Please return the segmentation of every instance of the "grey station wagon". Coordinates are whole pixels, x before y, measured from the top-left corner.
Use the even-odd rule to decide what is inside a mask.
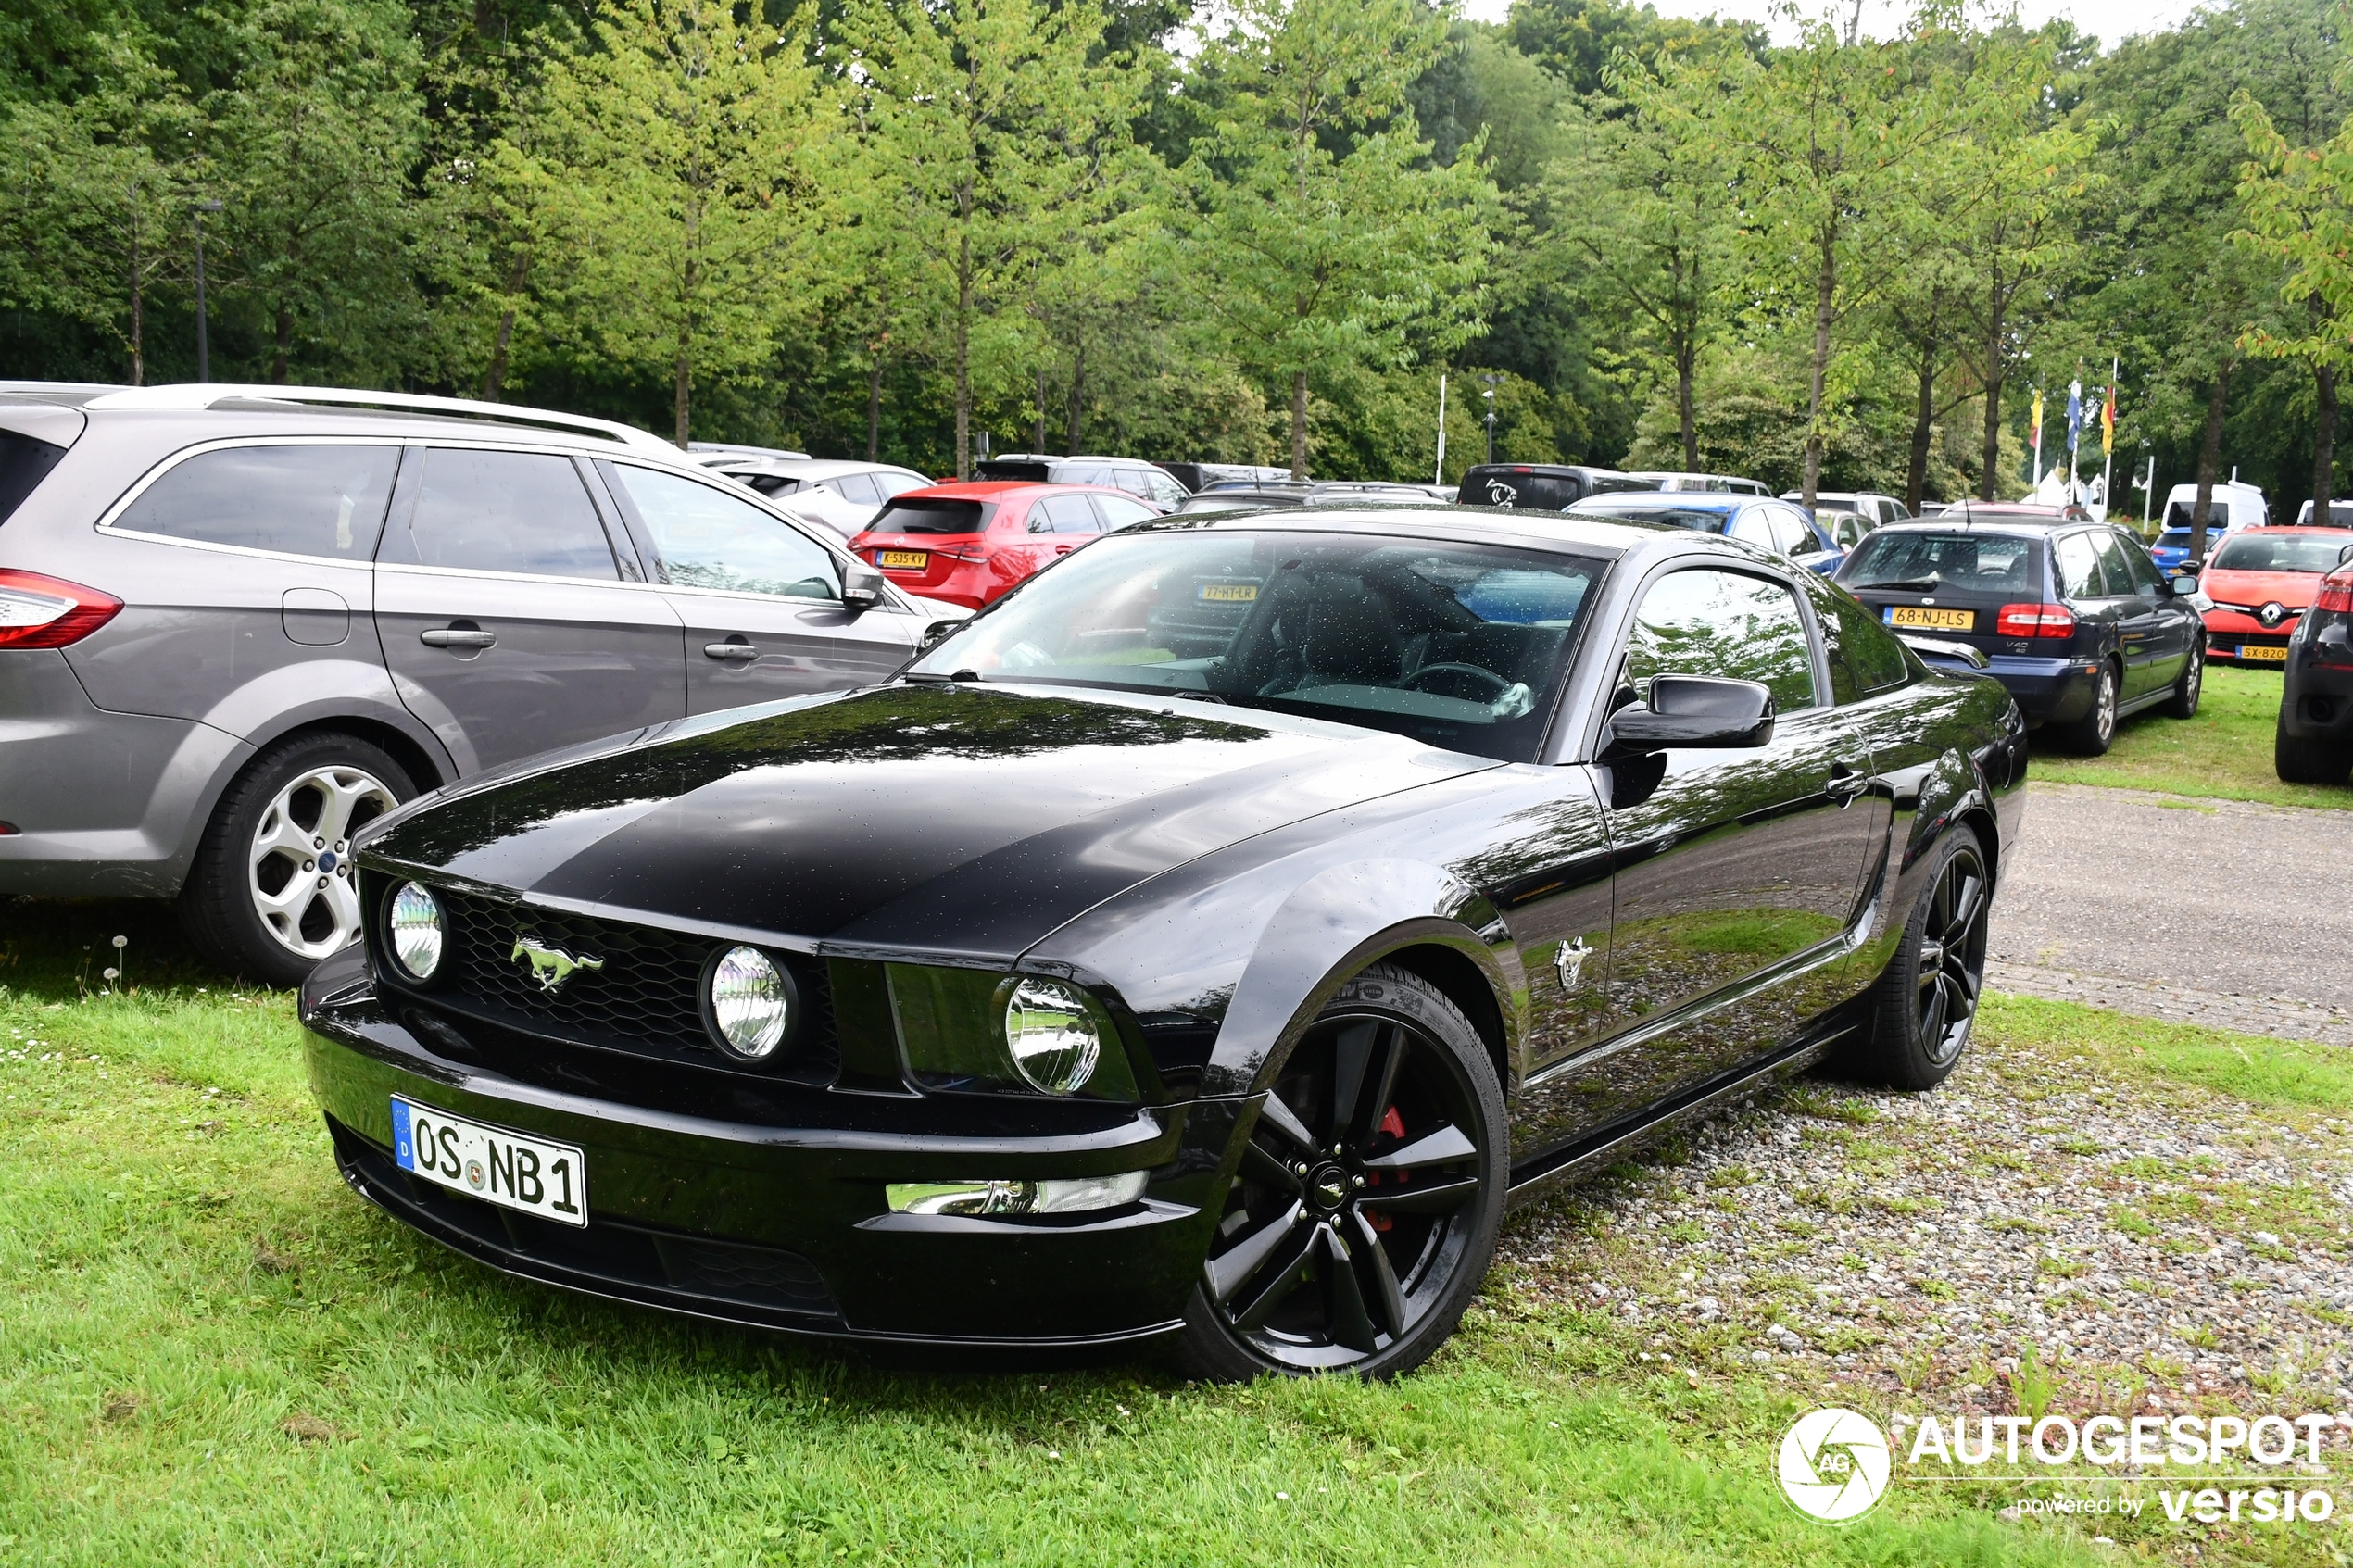
[[[511,407],[372,393],[213,385],[127,389],[0,383],[0,894],[175,897],[192,936],[227,966],[288,985],[358,935],[362,922],[347,850],[356,827],[421,792],[533,754],[739,705],[851,687],[887,676],[959,608],[904,595],[812,527],[629,426]]]

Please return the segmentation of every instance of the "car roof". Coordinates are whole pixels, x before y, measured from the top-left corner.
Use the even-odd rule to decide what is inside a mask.
[[[1787,559],[1718,534],[1634,520],[1605,520],[1593,514],[1450,505],[1432,501],[1422,506],[1290,508],[1263,512],[1233,510],[1169,515],[1131,525],[1121,533],[1211,531],[1346,533],[1516,546],[1574,554],[1619,557],[1658,545],[1704,550],[1749,565],[1770,565],[1787,571]]]
[[[2233,531],[2239,533],[2250,535],[2287,535],[2340,538],[2353,530],[2347,525],[2311,524],[2284,524]]]
[[[920,498],[1004,499],[1016,494],[1032,495],[1069,493],[1091,493],[1132,496],[1129,492],[1103,485],[1029,481],[980,481],[945,482],[900,493],[893,501]]]
[[[853,472],[886,471],[921,473],[906,465],[853,459],[794,458],[742,457],[712,460],[702,465],[723,473],[757,472],[816,481]]]
[[[673,462],[697,467],[690,454],[649,432],[614,420],[529,407],[431,395],[332,387],[225,383],[182,383],[109,390],[80,401],[78,407],[90,417],[178,418],[208,433],[225,421],[249,427],[268,419],[267,432],[308,430],[348,432],[358,424],[411,433],[421,424],[437,426],[451,433],[491,432],[513,439],[661,454]]]
[[[2015,513],[1982,508],[1972,513],[1946,512],[1931,518],[1908,520],[1879,526],[1868,537],[1909,533],[1944,533],[1961,532],[2042,537],[2062,530],[2095,526],[2089,520],[2038,513]]]
[[[1708,510],[1726,512],[1769,498],[1750,493],[1709,492],[1630,491],[1627,492],[1607,492],[1582,498],[1572,505],[1572,510],[1590,510],[1590,516],[1623,510],[1663,509]]]

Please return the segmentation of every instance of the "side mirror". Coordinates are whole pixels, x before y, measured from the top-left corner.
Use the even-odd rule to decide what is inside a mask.
[[[2196,574],[2185,573],[2170,578],[2171,591],[2175,597],[2187,597],[2195,596],[2199,590],[2199,578]]]
[[[872,608],[882,601],[887,581],[879,571],[862,565],[852,564],[843,572],[842,599],[846,607],[854,611]]]
[[[1775,721],[1772,695],[1764,684],[1746,681],[1681,674],[1661,674],[1652,679],[1647,707],[1620,709],[1609,721],[1612,744],[1640,751],[1677,746],[1723,748],[1760,746],[1770,742]]]

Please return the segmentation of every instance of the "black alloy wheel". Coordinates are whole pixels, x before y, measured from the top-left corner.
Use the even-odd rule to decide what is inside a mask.
[[[1378,964],[1349,982],[1309,1028],[1273,1083],[1246,1148],[1188,1315],[1182,1350],[1196,1374],[1227,1382],[1268,1373],[1391,1376],[1420,1363],[1451,1334],[1491,1259],[1508,1172],[1502,1097],[1485,1043],[1453,1003],[1417,974]]]
[[[2196,717],[2202,693],[2202,680],[2205,659],[2204,639],[2202,631],[2194,640],[2187,662],[2165,706],[2166,714],[2177,720],[2188,720]]]
[[[1983,852],[1974,831],[1965,826],[1951,829],[1940,846],[1928,884],[1908,919],[1901,944],[1880,982],[1871,1042],[1871,1075],[1897,1088],[1918,1091],[1931,1088],[1949,1075],[1966,1046],[1978,1011],[1985,968],[1991,885]]]

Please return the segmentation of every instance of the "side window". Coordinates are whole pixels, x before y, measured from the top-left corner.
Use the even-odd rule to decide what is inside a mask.
[[[405,537],[387,537],[383,559],[440,567],[612,581],[620,577],[610,545],[572,460],[553,455],[432,447],[423,453],[422,483]]]
[[[1094,533],[1100,532],[1101,526],[1088,496],[1083,494],[1063,494],[1049,496],[1039,504],[1048,522],[1048,531],[1059,533]]]
[[[2056,550],[2062,596],[2070,600],[2106,597],[2107,591],[2092,536],[2082,532],[2062,535],[2057,542]]]
[[[165,472],[114,521],[113,527],[186,540],[364,563],[374,557],[401,452],[397,446],[287,445],[224,448],[190,457]]]
[[[919,475],[897,470],[879,470],[873,475],[878,490],[886,500],[911,490],[927,487],[932,482]]]
[[[2136,580],[2131,566],[2131,553],[2112,532],[2095,535],[2095,542],[2102,559],[2103,574],[2112,596],[2132,596],[2147,590]]]
[[[1140,502],[1124,497],[1097,495],[1092,499],[1106,531],[1114,530],[1158,516],[1151,508]]]
[[[1811,646],[1802,615],[1790,588],[1762,578],[1710,568],[1680,570],[1656,581],[1646,590],[1628,642],[1624,677],[1645,697],[1650,678],[1658,673],[1695,674],[1755,681],[1768,686],[1780,712],[1813,708],[1817,700]]]
[[[1734,517],[1725,531],[1727,536],[1768,550],[1777,549],[1767,508],[1760,506],[1742,508]]]
[[[1867,607],[1815,573],[1800,579],[1815,608],[1817,621],[1825,636],[1834,702],[1843,706],[1880,690],[1905,684],[1911,672],[1900,643]]]
[[[1123,469],[1115,470],[1113,477],[1117,487],[1139,496],[1148,495],[1151,493],[1147,476],[1142,470]]]
[[[2164,579],[2140,542],[2128,536],[2118,535],[2115,539],[2116,546],[2127,564],[2137,594],[2162,595],[2164,591]]]
[[[780,521],[755,508],[694,480],[623,463],[612,465],[674,585],[832,601],[839,599],[839,577],[831,553]]]
[[[861,472],[840,474],[828,483],[836,492],[852,503],[878,507],[886,497],[877,489],[871,474]]]
[[[1771,509],[1771,519],[1775,538],[1775,547],[1786,555],[1794,555],[1818,549],[1818,545],[1812,529],[1801,513],[1793,508],[1777,507]]]
[[[1164,507],[1173,507],[1181,503],[1189,493],[1174,477],[1154,469],[1147,472],[1146,477],[1150,498]]]

